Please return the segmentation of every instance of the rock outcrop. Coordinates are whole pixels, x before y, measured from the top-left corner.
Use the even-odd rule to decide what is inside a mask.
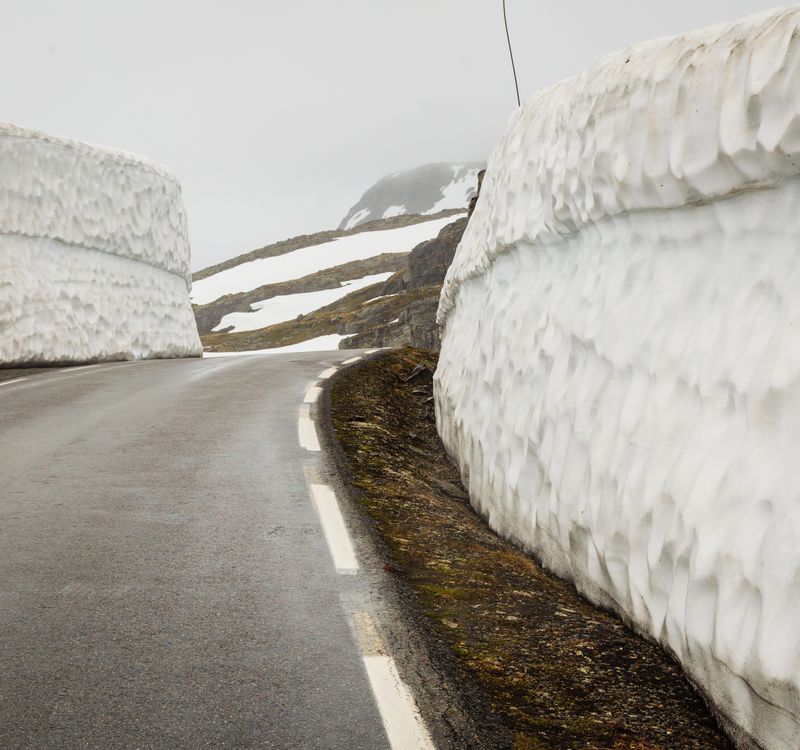
[[[439,331],[436,318],[442,284],[455,252],[467,224],[467,218],[461,218],[443,228],[436,237],[417,245],[407,257],[406,266],[385,282],[381,290],[381,295],[396,295],[401,299],[406,298],[407,302],[397,317],[387,322],[380,307],[368,312],[346,332],[356,334],[345,342],[348,348],[396,346],[411,346],[438,351],[440,344]]]

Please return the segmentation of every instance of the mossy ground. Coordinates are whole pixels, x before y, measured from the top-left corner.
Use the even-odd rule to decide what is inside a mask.
[[[652,750],[728,749],[732,747],[677,666],[660,648],[635,636],[616,617],[585,602],[569,584],[545,572],[532,558],[496,536],[465,502],[443,494],[442,484],[459,484],[458,473],[445,454],[435,428],[431,385],[405,379],[419,362],[435,370],[435,354],[417,350],[388,353],[344,372],[333,384],[330,399],[331,417],[355,493],[385,543],[387,568],[403,578],[432,624],[430,631],[453,652],[464,673],[488,699],[489,711],[509,728],[513,750],[560,750],[575,749]]]

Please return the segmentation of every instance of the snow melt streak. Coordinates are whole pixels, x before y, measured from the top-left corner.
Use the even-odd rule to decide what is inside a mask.
[[[189,271],[189,248],[179,184],[168,171],[140,157],[0,124],[0,330],[0,364],[201,355],[201,348],[188,297]]]
[[[793,114],[800,103],[800,46],[796,34],[799,11],[790,9],[679,38],[641,45],[537,96],[516,115],[489,163],[488,178],[444,288],[439,319],[446,324],[435,386],[439,432],[466,477],[473,503],[495,529],[532,550],[554,571],[573,580],[590,599],[612,608],[674,653],[716,706],[740,747],[753,738],[765,749],[795,750],[800,723],[800,487],[792,461],[800,438],[800,183],[795,166],[800,127]]]

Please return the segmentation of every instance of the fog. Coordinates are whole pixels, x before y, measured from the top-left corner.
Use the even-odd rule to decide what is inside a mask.
[[[3,0],[0,58],[4,74],[0,83],[0,120],[144,154],[170,167],[181,180],[189,218],[195,270],[290,235],[335,227],[360,194],[382,175],[433,161],[484,160],[516,105],[500,0],[407,0],[403,3],[374,0],[228,1],[143,0],[110,3],[97,0]],[[675,0],[668,3],[572,0],[507,0],[509,23],[523,100],[539,88],[580,71],[603,55],[632,43],[771,8],[773,3],[754,0]]]

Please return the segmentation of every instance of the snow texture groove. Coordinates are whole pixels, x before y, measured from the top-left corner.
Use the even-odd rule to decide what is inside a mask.
[[[169,171],[143,157],[61,138],[7,124],[0,124],[0,329],[0,364],[64,362],[200,355],[202,351],[189,301],[190,275],[190,251],[180,185]]]
[[[461,470],[473,504],[494,529],[534,552],[547,566],[673,653],[715,708],[738,747],[796,750],[800,721],[800,483],[792,465],[800,434],[800,149],[800,11],[792,7],[632,48],[538,94],[515,114],[491,157],[480,197],[449,272],[441,297],[442,351],[434,383],[439,432]]]

